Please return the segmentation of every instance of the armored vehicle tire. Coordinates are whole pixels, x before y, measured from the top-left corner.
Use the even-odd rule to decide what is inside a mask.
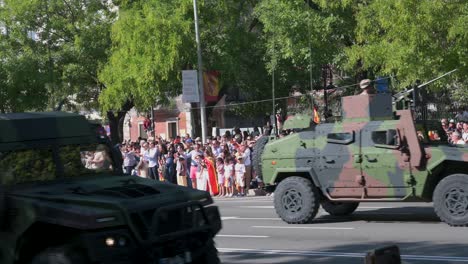
[[[436,187],[433,194],[433,203],[435,212],[442,221],[452,226],[468,226],[468,174],[453,174],[441,180]]]
[[[282,220],[290,224],[296,224],[309,223],[316,215],[319,209],[319,196],[317,188],[307,178],[295,177],[289,177],[280,182],[275,191],[274,196],[274,204],[276,212]]]
[[[31,264],[89,264],[90,262],[83,252],[80,251],[80,250],[69,245],[64,246],[56,247],[46,249],[34,257]]]
[[[359,205],[359,202],[336,202],[327,200],[323,200],[321,204],[323,209],[329,214],[333,216],[343,216],[351,214],[356,210]]]
[[[193,259],[193,264],[217,264],[221,263],[219,258],[218,256],[218,252],[216,248],[213,240],[211,240],[207,245],[203,253],[199,258]]]
[[[253,167],[257,175],[261,178],[262,178],[262,159],[261,161],[263,150],[264,152],[265,145],[268,143],[269,137],[264,135],[257,140],[254,146],[253,152],[252,155]]]

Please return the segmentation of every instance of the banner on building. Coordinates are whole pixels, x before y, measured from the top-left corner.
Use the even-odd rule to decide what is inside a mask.
[[[203,79],[204,83],[203,84],[204,88],[205,102],[217,102],[220,89],[219,78],[220,73],[217,71],[205,71],[203,75]]]
[[[197,103],[200,101],[199,98],[198,84],[197,71],[195,70],[183,70],[182,73],[182,78],[183,92],[182,101],[185,103]]]

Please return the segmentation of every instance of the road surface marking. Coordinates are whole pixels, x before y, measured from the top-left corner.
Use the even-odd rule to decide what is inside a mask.
[[[279,218],[260,218],[262,217],[257,218],[245,217],[229,216],[224,216],[226,217],[221,217],[221,220],[276,220],[281,221],[281,219]]]
[[[306,226],[251,226],[254,228],[276,229],[307,229],[326,230],[352,230],[356,228],[350,227],[322,227],[316,226],[318,227]]]
[[[223,237],[240,238],[268,238],[271,236],[257,235],[227,235],[219,234],[215,237]]]
[[[221,220],[227,220],[236,219],[240,217],[232,216],[229,216],[225,217],[221,217]]]
[[[237,206],[240,208],[246,208],[261,209],[274,209],[274,206]]]
[[[242,253],[253,254],[276,255],[283,255],[306,256],[335,257],[362,258],[366,257],[366,253],[335,252],[319,251],[305,251],[283,250],[271,250],[253,249],[231,248],[217,248],[219,252],[224,253]],[[430,261],[434,261],[441,262],[439,261],[461,262],[468,263],[468,257],[459,257],[441,256],[419,255],[401,255],[402,260],[413,260]]]

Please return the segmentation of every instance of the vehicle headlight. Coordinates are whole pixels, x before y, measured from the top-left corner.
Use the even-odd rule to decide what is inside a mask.
[[[105,240],[105,244],[110,247],[113,247],[115,244],[115,239],[112,237],[107,237]]]
[[[106,238],[105,241],[106,246],[111,247],[118,246],[123,247],[128,245],[128,241],[126,237],[123,236],[115,237],[110,236]]]

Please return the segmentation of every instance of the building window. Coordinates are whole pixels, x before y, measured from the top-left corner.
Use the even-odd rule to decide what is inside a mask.
[[[139,122],[138,125],[138,133],[139,137],[143,139],[147,139],[147,134],[144,128],[144,126],[143,122]]]
[[[168,121],[170,122],[166,122],[167,126],[167,133],[168,139],[170,138],[175,139],[178,134],[178,126],[176,121]]]

